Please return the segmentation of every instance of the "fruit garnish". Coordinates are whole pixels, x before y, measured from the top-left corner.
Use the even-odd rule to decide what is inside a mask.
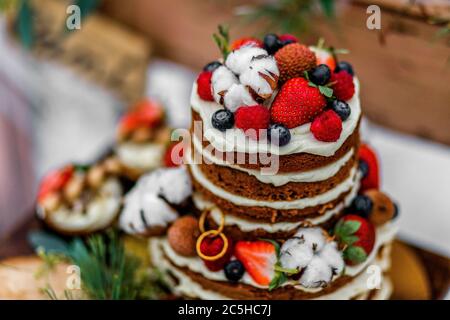
[[[349,73],[350,75],[354,76],[354,71],[352,65],[350,63],[343,61],[342,61],[338,63],[334,71],[335,72],[345,71]]]
[[[210,230],[201,234],[197,240],[196,249],[198,255],[203,261],[206,267],[211,271],[217,271],[222,270],[225,265],[230,259],[233,253],[233,248],[231,239],[230,239],[222,233],[217,233],[217,230]]]
[[[364,161],[367,165],[368,168],[366,176],[361,180],[361,191],[374,188],[378,190],[380,186],[379,167],[377,157],[373,149],[366,144],[361,144],[359,151],[359,155],[360,161]]]
[[[222,109],[217,111],[212,115],[212,117],[211,122],[213,127],[218,130],[224,132],[228,129],[231,129],[234,125],[235,121],[234,119],[234,115],[230,110],[226,109]]]
[[[347,263],[352,265],[364,262],[373,249],[375,242],[375,229],[371,222],[357,215],[346,215],[338,221],[334,230],[334,234],[341,245],[344,245],[344,257]]]
[[[331,76],[331,72],[329,67],[325,64],[321,64],[316,67],[308,72],[309,78],[310,81],[317,85],[322,85],[320,86],[326,85],[329,81]]]
[[[293,43],[285,46],[276,52],[275,56],[280,72],[280,82],[284,82],[289,80],[293,78],[302,77],[305,71],[308,71],[312,69],[316,66],[316,58],[314,54],[307,46],[297,43]]]
[[[328,107],[336,113],[341,119],[343,121],[347,120],[351,113],[351,110],[349,106],[345,101],[337,100],[331,100],[333,101],[329,102]]]
[[[147,99],[138,103],[132,107],[131,111],[127,113],[120,119],[119,124],[118,130],[120,135],[126,135],[133,131],[137,128],[142,127],[154,127],[158,125],[161,121],[164,114],[164,110],[162,106],[155,101]]]
[[[283,125],[281,124],[271,124],[269,128],[269,139],[272,143],[276,145],[281,146],[287,145],[290,141],[291,139],[291,135],[290,130]]]
[[[272,55],[276,53],[282,46],[283,45],[278,36],[274,34],[267,34],[264,38],[263,42],[264,46],[264,49],[269,53],[267,54]]]
[[[369,221],[376,226],[379,226],[391,220],[395,217],[396,211],[395,205],[391,199],[384,193],[376,189],[369,189],[364,192],[364,196],[370,199],[373,204],[372,208],[368,217]]]
[[[202,100],[209,101],[214,101],[214,97],[213,97],[211,84],[212,72],[210,71],[202,71],[199,75],[197,79],[197,92],[199,96]]]
[[[196,244],[197,238],[200,233],[198,226],[198,221],[195,217],[191,216],[184,216],[179,218],[172,224],[168,230],[167,234],[167,238],[170,245],[173,250],[179,254],[183,256],[195,256],[196,252]]]
[[[262,48],[264,45],[262,41],[256,38],[252,37],[244,37],[233,41],[233,43],[231,45],[231,50],[236,50],[244,46],[253,46]]]
[[[365,195],[357,195],[353,201],[352,202],[350,209],[351,211],[360,215],[365,218],[369,217],[372,211],[373,205],[373,203],[371,199]]]
[[[307,80],[303,78],[294,78],[289,80],[283,85],[275,99],[270,109],[272,122],[282,124],[290,129],[312,121],[315,117],[323,111],[327,103],[325,97],[320,92],[318,88],[312,87],[309,85]]]
[[[183,142],[175,142],[170,144],[165,153],[164,158],[164,165],[167,167],[175,167],[179,166],[183,164],[184,148]]]
[[[279,36],[279,40],[280,40],[283,46],[288,44],[293,43],[299,42],[298,38],[295,36],[291,34],[283,34]]]
[[[253,139],[258,140],[262,131],[260,130],[267,130],[269,125],[270,119],[270,113],[268,109],[264,106],[260,105],[256,105],[252,106],[243,106],[238,109],[235,114],[235,123],[236,127],[244,131],[245,135],[246,135]]]
[[[333,90],[333,95],[339,100],[347,101],[352,98],[355,92],[355,88],[352,76],[348,72],[344,71],[340,71],[332,74],[330,80],[331,86]]]
[[[74,166],[71,164],[59,169],[50,172],[43,178],[41,182],[38,190],[38,194],[37,198],[38,202],[42,202],[46,196],[55,192],[62,191],[63,188],[71,178],[74,172]]]
[[[225,275],[228,280],[232,282],[237,282],[241,279],[245,272],[245,268],[242,263],[238,260],[232,260],[225,265],[224,270]]]
[[[332,110],[327,110],[315,118],[312,123],[310,129],[311,132],[317,140],[325,142],[334,142],[338,140],[341,134],[342,130],[342,121],[340,117]]]
[[[212,61],[203,67],[203,71],[207,71],[211,72],[215,71],[218,67],[222,66],[222,63],[218,61]]]

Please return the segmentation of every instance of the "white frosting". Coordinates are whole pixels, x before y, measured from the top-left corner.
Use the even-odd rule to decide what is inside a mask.
[[[286,146],[280,147],[271,144],[265,138],[258,141],[248,138],[243,131],[237,128],[233,128],[222,132],[214,128],[211,123],[212,114],[216,111],[223,108],[219,103],[202,100],[197,93],[197,84],[194,83],[191,95],[191,108],[199,114],[203,122],[204,137],[212,144],[214,148],[222,152],[231,152],[233,151],[252,154],[257,153],[268,153],[282,155],[298,153],[307,153],[324,156],[332,156],[343,144],[348,137],[353,133],[357,126],[361,113],[359,94],[359,81],[354,77],[355,89],[355,94],[347,103],[349,104],[351,111],[349,118],[342,123],[342,132],[339,138],[336,142],[323,142],[316,139],[310,131],[311,122],[289,130],[291,133],[291,141]]]
[[[352,149],[342,157],[336,161],[326,166],[311,170],[302,172],[295,172],[272,174],[264,174],[264,172],[260,170],[247,169],[234,164],[230,164],[223,160],[213,155],[211,151],[202,147],[201,143],[195,135],[192,137],[194,147],[198,153],[202,154],[207,163],[213,163],[217,165],[230,167],[230,168],[244,172],[257,178],[260,182],[277,186],[281,186],[290,182],[302,183],[311,182],[323,181],[332,177],[349,161],[355,151]]]
[[[76,208],[68,208],[67,206],[63,206],[51,213],[45,212],[41,207],[39,210],[42,217],[48,219],[49,223],[66,232],[90,232],[102,229],[110,225],[116,217],[119,212],[121,202],[122,188],[119,182],[116,178],[108,178],[98,191],[96,196],[88,203],[85,211],[82,211]]]
[[[205,289],[180,270],[173,266],[172,263],[165,258],[164,253],[169,257],[169,253],[163,250],[169,246],[164,238],[154,238],[149,241],[149,249],[152,262],[163,271],[170,271],[178,280],[178,284],[173,284],[173,289],[176,294],[183,295],[194,298],[198,298],[208,300],[227,300],[229,298],[210,290]],[[315,298],[316,299],[322,299],[341,300],[350,299],[362,295],[371,290],[367,285],[369,278],[373,274],[366,271],[359,275],[347,284],[331,293]],[[386,271],[390,263],[390,259],[389,252],[384,252],[380,258],[376,258],[371,265],[379,266],[382,271]],[[379,300],[389,297],[392,288],[388,282],[388,288],[384,288],[385,282],[390,281],[383,276],[381,287],[376,296]],[[189,267],[192,271],[190,262],[192,258],[181,257],[175,254],[177,262],[172,261],[175,265]],[[226,279],[220,280],[221,276],[225,277],[223,272],[209,272],[215,274],[211,280],[222,281],[227,281]],[[305,288],[304,291],[311,292],[316,292],[322,289],[310,290]],[[208,270],[204,267],[207,271],[198,272],[205,276]],[[301,286],[296,286],[297,289],[301,290]],[[246,279],[242,282],[247,283]],[[188,261],[179,261],[184,259]]]
[[[161,165],[164,152],[164,145],[160,144],[150,143],[141,144],[129,142],[125,143],[122,143],[117,146],[116,151],[118,157],[122,163],[128,167],[146,171],[159,167]]]
[[[339,197],[343,193],[347,192],[354,186],[357,174],[356,168],[352,168],[349,176],[343,181],[332,189],[313,197],[300,199],[289,201],[272,201],[256,200],[236,195],[216,186],[205,177],[198,166],[194,164],[195,165],[190,165],[191,173],[198,183],[215,195],[221,198],[231,202],[236,205],[243,206],[256,206],[267,207],[281,210],[296,209],[301,209],[327,203],[332,201]]]

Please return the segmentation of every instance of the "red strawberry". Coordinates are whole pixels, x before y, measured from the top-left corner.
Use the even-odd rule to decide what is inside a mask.
[[[242,262],[246,270],[255,282],[261,285],[269,285],[274,276],[275,276],[274,267],[277,261],[277,256],[275,246],[271,242],[265,241],[238,241],[235,247],[235,257]]]
[[[324,64],[326,64],[330,69],[332,73],[335,70],[336,66],[336,61],[334,57],[330,51],[322,48],[314,47],[310,47],[311,50],[315,53],[316,57],[317,65]]]
[[[283,34],[279,36],[279,40],[282,42],[289,41],[293,43],[298,42],[299,42],[298,38],[295,36],[291,34]]]
[[[39,187],[38,196],[38,202],[40,202],[49,194],[53,192],[61,190],[65,185],[71,178],[74,172],[74,165],[68,165],[63,168],[53,171],[47,174],[42,180]]]
[[[178,143],[173,143],[168,147],[164,156],[164,163],[166,167],[176,167],[182,164],[183,164],[183,156],[184,152],[183,147],[184,147],[182,142],[176,142]]]
[[[244,37],[236,40],[231,44],[231,50],[236,50],[240,48],[241,47],[249,45],[262,48],[263,46],[263,42],[260,40],[256,38],[252,37]]]
[[[201,99],[208,101],[214,101],[214,98],[212,92],[211,84],[212,72],[210,71],[204,71],[199,74],[199,75],[197,79],[197,92]]]
[[[375,230],[373,225],[367,220],[357,215],[346,215],[338,221],[335,227],[334,232],[340,244],[345,245],[344,254],[345,259],[348,264],[357,264],[365,261],[373,249],[375,241]]]
[[[330,83],[332,83],[333,95],[339,100],[347,101],[352,98],[355,92],[355,89],[353,81],[353,77],[346,71],[341,71],[332,74],[330,79]]]
[[[361,191],[372,189],[379,189],[380,183],[379,170],[379,166],[378,162],[377,157],[373,149],[371,149],[367,144],[362,144],[359,149],[359,155],[360,161],[364,161],[368,167],[368,171],[361,181]]]
[[[141,126],[155,126],[160,123],[163,117],[164,113],[163,107],[154,101],[146,99],[136,104],[132,107],[131,111],[124,115],[120,120],[118,129],[120,133],[125,135],[137,128]]]
[[[326,99],[320,92],[318,88],[309,86],[307,80],[303,78],[294,78],[289,80],[282,86],[271,107],[271,118],[272,122],[282,124],[290,129],[312,121],[314,117],[321,113],[326,105]]]
[[[202,253],[206,256],[213,256],[217,255],[222,251],[224,243],[223,239],[219,235],[214,237],[205,237],[200,245],[200,249]],[[227,237],[228,241],[228,248],[224,256],[216,260],[212,261],[204,260],[204,264],[209,270],[214,272],[217,271],[222,270],[225,265],[230,259],[233,253],[233,249],[232,240]]]
[[[310,129],[316,139],[320,141],[329,142],[333,142],[338,140],[342,131],[342,121],[340,117],[332,110],[327,110],[315,118],[312,123]]]
[[[253,139],[258,140],[260,136],[260,130],[268,128],[270,121],[270,114],[269,110],[265,107],[261,105],[255,105],[253,106],[240,106],[235,113],[235,123],[236,127],[242,129],[246,135]]]

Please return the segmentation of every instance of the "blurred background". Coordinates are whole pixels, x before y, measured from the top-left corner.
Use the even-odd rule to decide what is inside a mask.
[[[247,35],[263,36],[267,31],[296,34],[304,43],[315,44],[321,35],[329,45],[350,50],[345,59],[352,63],[362,84],[361,92],[362,106],[366,116],[362,136],[377,149],[381,158],[383,187],[400,205],[402,215],[400,238],[450,257],[450,0],[413,1],[407,0],[342,1],[322,0],[257,0],[249,1],[227,0],[102,0],[0,0],[0,239],[9,235],[22,223],[31,217],[37,182],[46,171],[69,161],[87,162],[95,158],[113,142],[116,119],[129,105],[145,96],[159,98],[167,108],[172,127],[186,127],[190,124],[189,95],[192,83],[202,66],[220,56],[211,36],[219,24],[229,24],[232,38]],[[65,27],[70,4],[77,4],[81,10],[81,29],[70,31]],[[381,29],[368,29],[367,21],[373,12],[369,5],[378,5],[381,21]]]

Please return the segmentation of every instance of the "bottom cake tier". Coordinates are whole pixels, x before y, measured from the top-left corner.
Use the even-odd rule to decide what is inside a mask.
[[[357,266],[347,266],[344,273],[326,287],[311,289],[289,283],[271,291],[254,283],[248,275],[244,275],[239,283],[232,283],[227,280],[223,271],[217,272],[212,272],[205,268],[202,260],[197,257],[186,257],[178,255],[171,247],[165,237],[154,238],[149,241],[150,256],[154,265],[162,271],[175,294],[187,299],[207,299],[211,300],[234,299],[244,300],[249,299],[289,300],[296,299],[320,299],[343,300],[357,299],[368,300],[379,300],[388,299],[392,291],[392,286],[387,274],[390,268],[390,259],[391,243],[397,227],[393,224],[389,224],[376,232],[383,234],[383,239],[374,250],[367,262]]]

